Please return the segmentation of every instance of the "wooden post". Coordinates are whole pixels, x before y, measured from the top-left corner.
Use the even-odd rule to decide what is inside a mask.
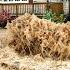
[[[34,2],[32,5],[32,14],[34,14]]]
[[[18,5],[16,3],[16,17],[18,17]]]
[[[34,12],[34,5],[33,0],[29,0],[29,4],[33,5],[32,6],[32,15]]]

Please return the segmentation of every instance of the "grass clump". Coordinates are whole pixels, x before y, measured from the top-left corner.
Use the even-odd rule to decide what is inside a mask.
[[[47,20],[43,19],[40,19],[34,15],[26,14],[24,15],[20,17],[19,17],[13,21],[11,22],[13,23],[9,24],[7,28],[9,29],[7,30],[8,36],[8,44],[9,46],[14,48],[15,50],[16,51],[21,54],[26,55],[34,55],[41,54],[43,58],[44,57],[49,57],[55,59],[62,59],[62,60],[66,59],[70,59],[70,25],[69,23],[63,24],[65,23],[61,24],[56,24]]]

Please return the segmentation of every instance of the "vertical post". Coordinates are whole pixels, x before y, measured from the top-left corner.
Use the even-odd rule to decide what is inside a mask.
[[[29,4],[33,5],[32,6],[32,13],[34,13],[34,5],[33,0],[29,0]]]
[[[16,17],[18,17],[18,4],[16,4]]]
[[[32,14],[34,14],[34,2],[32,5]]]
[[[26,8],[27,8],[26,5],[27,4],[24,4],[25,12],[26,14],[27,10]]]

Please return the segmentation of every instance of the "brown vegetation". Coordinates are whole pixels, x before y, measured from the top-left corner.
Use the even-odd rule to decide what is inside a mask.
[[[70,59],[70,25],[69,23],[63,24],[56,24],[52,22],[42,19],[37,18],[35,15],[26,14],[24,15],[20,17],[19,17],[13,21],[11,22],[13,23],[9,24],[7,28],[8,28],[7,32],[8,36],[8,44],[9,46],[14,48],[18,53],[25,55],[33,55],[40,54],[44,57],[50,57],[54,59],[62,59],[62,60],[66,59]]]

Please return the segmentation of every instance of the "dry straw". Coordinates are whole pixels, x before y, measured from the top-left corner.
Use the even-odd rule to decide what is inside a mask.
[[[14,48],[16,52],[17,50],[17,52],[22,54],[25,55],[33,55],[40,54],[44,57],[50,57],[54,59],[63,59],[61,60],[66,59],[70,59],[70,24],[69,22],[65,24],[56,24],[47,20],[43,19],[40,19],[34,15],[26,14],[24,15],[20,17],[19,17],[13,21],[11,22],[13,23],[9,24],[7,28],[8,28],[7,32],[8,36],[8,44],[9,46]]]

